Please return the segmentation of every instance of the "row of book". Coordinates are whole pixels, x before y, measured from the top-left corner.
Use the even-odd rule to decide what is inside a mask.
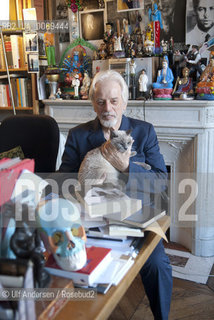
[[[32,107],[32,96],[31,83],[30,79],[17,77],[17,78],[10,78],[13,95],[14,103],[16,107]],[[12,102],[11,95],[9,88],[9,84],[7,83],[1,83],[0,86],[0,106],[3,107],[8,107],[12,106]]]
[[[26,66],[25,59],[25,53],[23,40],[23,36],[21,35],[17,35],[13,34],[15,35],[4,35],[4,42],[8,67],[12,69],[26,68],[24,67]],[[3,48],[2,41],[0,38],[0,69],[5,69],[6,67],[3,51]]]

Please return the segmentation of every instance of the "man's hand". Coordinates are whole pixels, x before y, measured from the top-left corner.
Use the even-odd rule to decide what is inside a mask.
[[[127,152],[122,153],[117,151],[117,149],[109,142],[111,141],[108,141],[101,146],[101,150],[102,154],[107,161],[111,163],[111,165],[115,167],[117,169],[122,172],[124,172],[128,171],[129,165],[129,159],[131,154],[130,150],[125,151]]]

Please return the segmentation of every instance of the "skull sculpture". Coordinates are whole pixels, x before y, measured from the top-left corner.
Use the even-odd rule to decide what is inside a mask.
[[[37,220],[38,224],[41,229],[41,236],[47,251],[52,253],[58,265],[64,270],[73,271],[81,269],[85,264],[87,259],[85,247],[86,236],[84,228],[81,223],[79,211],[77,207],[71,202],[61,198],[60,198],[47,201],[37,209]]]

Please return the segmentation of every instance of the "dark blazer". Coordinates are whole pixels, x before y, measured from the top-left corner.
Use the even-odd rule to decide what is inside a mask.
[[[134,119],[123,116],[119,130],[125,130],[132,129],[131,135],[134,139],[132,150],[137,152],[137,154],[130,158],[129,173],[126,186],[129,194],[133,197],[142,199],[145,195],[145,193],[151,194],[152,193],[159,193],[165,189],[166,181],[166,169],[163,157],[160,153],[157,137],[153,125],[144,121]],[[59,171],[62,172],[78,172],[81,163],[88,151],[101,145],[106,141],[103,134],[102,128],[97,117],[96,119],[73,128],[69,132],[66,143],[61,165]],[[136,161],[141,162],[145,162],[151,166],[151,170],[148,171],[139,165],[134,163]],[[143,201],[147,203],[149,201]]]

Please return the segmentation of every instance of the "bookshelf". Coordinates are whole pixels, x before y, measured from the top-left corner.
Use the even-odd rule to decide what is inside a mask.
[[[22,9],[31,8],[31,1],[13,0],[9,1],[14,2],[15,6],[11,6],[10,11],[10,21],[8,21],[8,27],[5,27],[5,24],[3,20],[3,25],[0,25],[0,111],[13,111],[14,115],[18,111],[31,111],[35,114],[39,114],[39,103],[37,97],[37,84],[36,73],[28,73],[27,57],[25,49],[25,28],[23,28],[23,16]]]

